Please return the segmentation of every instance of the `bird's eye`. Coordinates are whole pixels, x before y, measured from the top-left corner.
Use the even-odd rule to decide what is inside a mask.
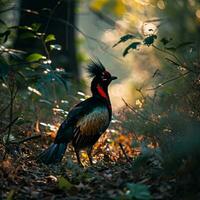
[[[105,75],[101,77],[103,81],[106,81],[108,79]]]
[[[110,73],[106,71],[104,72],[103,72],[101,77],[103,81],[107,81],[110,77],[112,75],[108,74]]]

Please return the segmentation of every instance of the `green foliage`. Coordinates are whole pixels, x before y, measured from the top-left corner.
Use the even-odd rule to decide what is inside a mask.
[[[62,48],[62,46],[58,44],[51,44],[50,46],[50,50],[56,50],[60,51]]]
[[[148,46],[148,47],[154,44],[155,40],[156,38],[157,40],[157,35],[151,35],[145,38],[142,42],[139,37],[138,39],[133,35],[129,34],[122,36],[119,41],[115,44],[112,46],[114,47],[118,45],[120,43],[125,42],[129,40],[131,40],[135,38],[140,41],[138,41],[132,42],[129,46],[128,45],[125,49],[123,53],[123,56],[125,56],[129,53],[131,49],[135,50],[138,49],[139,46],[144,45]]]
[[[73,185],[74,184],[72,184],[65,178],[61,176],[62,177],[58,177],[58,187],[59,189],[68,191],[72,189]]]
[[[62,76],[66,77],[66,73],[63,69],[51,63],[54,61],[51,57],[51,50],[60,50],[61,46],[54,43],[56,39],[56,35],[50,34],[47,35],[41,31],[41,24],[37,23],[33,23],[29,25],[8,27],[6,23],[1,34],[0,32],[0,90],[2,98],[1,102],[2,106],[1,109],[5,110],[4,115],[6,119],[11,119],[10,123],[14,118],[18,117],[20,120],[15,121],[15,126],[23,126],[24,124],[28,124],[33,127],[33,123],[38,119],[43,120],[43,119],[48,120],[53,116],[53,108],[59,104],[61,104],[61,98],[64,100],[66,92],[68,80]],[[17,36],[22,41],[24,40],[26,43],[33,42],[33,39],[41,45],[40,52],[46,52],[42,54],[35,52],[30,48],[30,52],[25,52],[20,50],[7,47],[5,42],[12,39],[11,37],[16,30],[19,30]],[[5,144],[9,135],[9,142],[18,137],[12,130],[9,130],[9,134],[5,130],[2,136]],[[13,97],[12,114],[10,114],[9,110],[10,105],[6,106],[11,100]],[[66,113],[61,113],[61,117],[66,117]],[[46,105],[47,99],[50,104]],[[13,115],[12,120],[9,116]]]
[[[155,40],[156,38],[157,40],[157,35],[152,35],[147,37],[143,40],[143,44],[149,46],[153,44]]]
[[[130,39],[136,38],[135,37],[135,36],[131,34],[127,34],[127,35],[122,36],[119,41],[115,44],[112,46],[114,47],[123,42],[125,42],[129,40]]]
[[[38,61],[42,59],[46,59],[46,57],[38,53],[32,53],[34,54],[30,54],[27,58],[26,56],[26,61],[31,62]]]
[[[55,41],[56,40],[55,35],[51,34],[50,34],[46,36],[45,40],[46,44],[48,42]]]

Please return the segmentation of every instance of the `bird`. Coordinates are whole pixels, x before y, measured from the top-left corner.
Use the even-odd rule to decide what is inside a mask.
[[[92,152],[93,145],[97,142],[101,135],[105,132],[109,125],[112,117],[112,108],[110,99],[108,91],[108,87],[113,80],[117,79],[117,76],[112,76],[110,72],[107,71],[102,63],[98,60],[92,60],[88,66],[87,69],[90,78],[92,78],[91,85],[91,90],[92,96],[74,106],[69,112],[65,120],[63,121],[58,130],[54,142],[45,150],[38,155],[38,160],[45,164],[53,164],[61,162],[67,148],[67,144],[71,142],[76,154],[77,160],[80,165],[83,166],[80,159],[80,154],[79,156],[81,150],[86,150],[91,166],[93,164],[91,152]]]

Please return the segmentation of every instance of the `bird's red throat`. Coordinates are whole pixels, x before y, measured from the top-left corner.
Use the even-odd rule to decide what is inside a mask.
[[[108,95],[106,93],[100,85],[98,84],[97,86],[97,90],[100,96],[106,99],[109,99]]]

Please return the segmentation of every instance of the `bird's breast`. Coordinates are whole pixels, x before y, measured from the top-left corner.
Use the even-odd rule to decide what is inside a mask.
[[[105,107],[96,107],[88,114],[83,117],[77,122],[76,126],[79,128],[80,134],[87,135],[89,136],[90,135],[100,134],[104,132],[107,128],[109,124],[110,120],[109,119],[109,113],[107,108]]]

